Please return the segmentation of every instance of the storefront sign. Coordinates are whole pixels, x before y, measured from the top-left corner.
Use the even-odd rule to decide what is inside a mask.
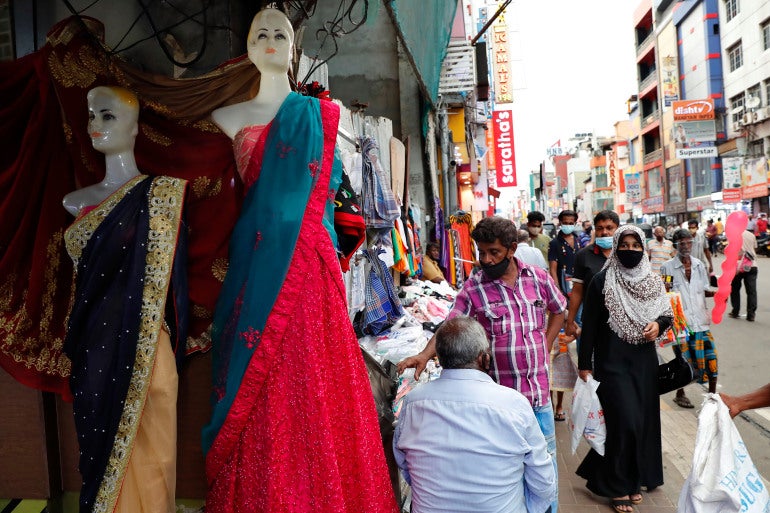
[[[723,182],[723,189],[740,189],[742,186],[742,172],[743,158],[739,157],[731,157],[727,158],[722,158]]]
[[[672,56],[667,56],[662,58],[662,68],[663,72],[662,79],[664,101],[664,105],[667,107],[679,99],[679,77],[676,57]]]
[[[640,173],[631,173],[625,175],[626,193],[626,198],[628,202],[634,203],[638,203],[641,199],[641,192]]]
[[[693,198],[686,199],[686,207],[688,212],[701,211],[705,209],[713,208],[713,202],[710,195]]]
[[[642,213],[660,213],[664,211],[664,202],[662,196],[657,196],[650,198],[646,198],[642,200]]]
[[[703,158],[718,157],[718,148],[715,146],[703,146],[705,147],[683,148],[676,148],[675,156],[679,159],[686,159]]]
[[[706,120],[702,121],[692,121],[675,123],[673,129],[673,137],[677,148],[681,148],[689,146],[694,146],[694,143],[709,142],[716,141],[716,127],[715,120]]]
[[[682,100],[673,102],[673,109],[674,121],[691,121],[715,119],[715,114],[714,103],[712,99],[704,99],[700,100]]]
[[[492,33],[495,100],[496,104],[512,103],[513,99],[512,93],[511,76],[511,72],[509,60],[509,52],[508,31],[507,24],[505,20],[505,13],[502,13],[496,20],[493,26]]]
[[[763,158],[745,159],[743,167],[743,176],[745,185],[742,191],[742,195],[744,199],[768,196],[767,179],[767,160],[764,156]]]
[[[512,112],[511,110],[494,110],[493,115],[494,134],[495,138],[494,144],[496,179],[496,184],[497,188],[516,186],[516,177]]]
[[[737,188],[733,188],[729,189],[723,189],[722,194],[722,203],[737,203],[741,202],[742,198],[741,193],[741,189]]]
[[[486,155],[487,161],[487,169],[495,169],[495,154],[493,150],[495,146],[494,139],[494,125],[491,120],[487,120],[486,125],[487,129],[485,135],[485,144],[488,150]]]

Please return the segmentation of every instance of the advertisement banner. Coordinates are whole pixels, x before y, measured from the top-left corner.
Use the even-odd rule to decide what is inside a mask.
[[[745,159],[743,169],[744,185],[742,193],[744,199],[768,196],[767,179],[767,161],[765,157],[760,158]]]
[[[742,198],[741,193],[741,188],[734,188],[726,189],[728,188],[722,190],[722,203],[737,203],[741,202]]]
[[[672,104],[673,107],[674,121],[689,121],[708,120],[715,119],[715,114],[714,103],[712,99],[705,99],[701,100],[686,100],[674,101]]]
[[[686,189],[684,176],[681,165],[677,165],[667,169],[669,185],[668,190],[668,203],[672,204],[685,202],[686,198]]]
[[[743,158],[739,157],[730,157],[726,158],[722,158],[723,184],[723,189],[736,189],[740,190],[742,186],[742,170]]]
[[[489,120],[487,120],[486,125],[487,129],[485,135],[485,144],[488,150],[486,155],[487,161],[487,169],[495,169],[495,154],[493,150],[495,146],[494,137],[494,128],[493,123]]]
[[[494,110],[493,115],[495,167],[496,173],[496,182],[497,188],[516,186],[516,177],[514,143],[514,137],[511,110]]]
[[[626,193],[626,198],[628,202],[634,203],[638,203],[641,199],[641,192],[640,173],[631,173],[625,175]]]
[[[479,176],[478,181],[473,186],[473,204],[472,209],[475,211],[484,212],[488,210],[489,206],[489,197],[487,173],[483,173],[480,163],[477,167]]]
[[[667,56],[662,58],[662,68],[663,72],[662,77],[662,86],[664,101],[664,105],[667,107],[679,99],[679,75],[676,57],[672,56]]]
[[[672,130],[673,134],[672,136],[675,142],[677,148],[681,148],[694,145],[694,143],[709,142],[716,141],[716,127],[715,120],[706,120],[702,121],[697,121],[681,122],[675,123]]]
[[[702,146],[704,147],[682,148],[676,148],[675,153],[676,158],[681,159],[708,158],[711,157],[718,157],[718,148],[715,146]]]
[[[642,200],[642,213],[659,213],[664,211],[664,202],[662,196],[657,196],[650,198],[646,198]]]
[[[493,60],[495,100],[496,104],[512,103],[513,99],[511,82],[512,76],[509,59],[509,51],[508,30],[504,12],[496,20],[493,26],[491,35],[493,44]]]

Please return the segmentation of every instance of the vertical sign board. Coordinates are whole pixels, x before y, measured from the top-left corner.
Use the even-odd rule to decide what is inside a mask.
[[[504,12],[496,20],[492,29],[493,57],[495,104],[512,103],[513,99],[510,81],[511,77],[509,59],[509,53],[508,30]]]
[[[516,186],[516,176],[512,114],[512,110],[493,110],[494,142],[495,165],[497,188]]]
[[[494,128],[493,123],[489,120],[487,120],[486,125],[487,130],[485,132],[485,144],[488,150],[486,155],[487,159],[487,169],[495,169],[495,154],[493,150],[495,146],[494,141]]]

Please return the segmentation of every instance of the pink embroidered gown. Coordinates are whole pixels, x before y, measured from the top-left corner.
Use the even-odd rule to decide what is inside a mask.
[[[306,209],[289,269],[231,408],[207,456],[207,475],[210,487],[206,505],[206,512],[397,512],[387,470],[375,406],[365,365],[347,312],[344,287],[337,255],[322,222],[334,148],[326,140],[320,174]],[[257,182],[268,127],[245,127],[235,138],[234,147],[239,170],[247,187]],[[328,129],[325,115],[324,132]]]

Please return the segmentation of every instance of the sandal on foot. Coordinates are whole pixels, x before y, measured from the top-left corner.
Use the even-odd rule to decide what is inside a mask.
[[[686,396],[682,395],[678,396],[677,395],[673,401],[673,402],[679,406],[683,408],[694,408],[693,404],[690,401]]]
[[[566,417],[565,418],[565,414],[562,410],[562,412],[556,412],[554,415],[554,420],[557,421],[564,421]]]
[[[635,494],[631,494],[630,493],[629,498],[633,505],[638,505],[642,503],[643,501],[643,497],[640,492]]]
[[[612,499],[610,502],[610,506],[618,513],[631,513],[635,511],[633,507],[633,501],[626,499]],[[620,507],[629,507],[632,509],[620,509]]]

